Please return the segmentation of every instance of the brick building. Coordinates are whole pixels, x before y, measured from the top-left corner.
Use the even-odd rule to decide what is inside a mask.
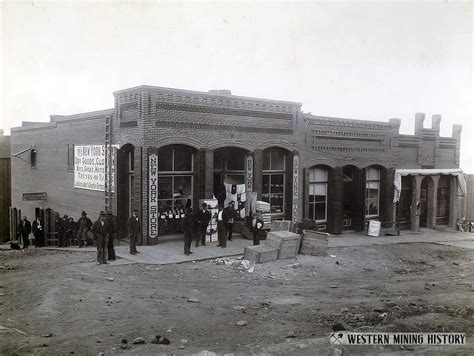
[[[420,227],[454,226],[459,213],[458,199],[463,183],[459,167],[459,154],[461,126],[454,124],[452,137],[439,137],[441,116],[434,114],[432,128],[423,128],[424,114],[416,114],[415,135],[399,134],[400,118],[379,122],[322,117],[301,112],[301,103],[236,96],[227,90],[200,92],[149,86],[141,86],[114,92],[114,109],[67,116],[51,116],[50,123],[27,123],[12,130],[11,146],[16,155],[12,162],[12,205],[31,217],[46,208],[77,217],[86,209],[94,219],[98,211],[109,208],[116,212],[120,221],[124,221],[133,207],[142,215],[144,243],[152,243],[156,240],[149,238],[149,224],[154,215],[149,206],[157,193],[159,211],[174,209],[190,204],[196,209],[201,199],[220,195],[223,183],[245,184],[246,189],[257,192],[259,199],[270,203],[272,218],[298,221],[303,218],[314,220],[321,229],[337,234],[347,230],[363,230],[370,219],[388,222],[398,221],[401,227],[416,230]],[[106,163],[98,168],[78,168],[76,164],[93,150],[94,145],[104,147],[103,155],[94,156],[97,162]],[[397,176],[402,184],[393,185]],[[94,178],[103,183],[93,183]],[[126,234],[123,223],[122,234]]]
[[[0,130],[0,243],[7,241],[9,233],[9,208],[11,204],[11,184],[10,177],[11,179],[10,166],[10,136],[4,136],[3,130]]]

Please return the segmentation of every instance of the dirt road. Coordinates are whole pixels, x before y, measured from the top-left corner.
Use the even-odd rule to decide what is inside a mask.
[[[110,265],[95,266],[93,253],[37,250],[19,251],[0,251],[0,353],[5,355],[44,354],[106,355],[118,353],[135,354],[203,354],[204,350],[217,353],[295,355],[388,354],[474,354],[474,251],[455,247],[414,243],[390,245],[331,248],[328,257],[299,256],[295,259],[274,262],[256,266],[252,273],[221,262],[209,261],[162,266],[130,264],[123,260]],[[404,332],[466,332],[468,345],[461,347],[417,346],[413,347],[337,346],[329,345],[329,335],[337,324],[350,330]],[[170,345],[150,343],[157,334],[170,340]],[[146,344],[132,344],[136,337],[142,337]]]

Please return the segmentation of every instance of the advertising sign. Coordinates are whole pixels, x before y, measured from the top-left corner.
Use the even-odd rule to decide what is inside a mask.
[[[100,191],[105,191],[105,174],[106,150],[105,145],[83,145],[74,147],[74,187],[84,189]],[[112,156],[112,172],[114,172],[115,159]],[[112,175],[112,191],[114,190],[113,173]]]
[[[292,221],[295,222],[298,220],[298,194],[299,164],[299,157],[298,155],[294,155],[293,160],[293,191],[292,212]]]
[[[149,174],[148,173],[149,181],[149,198],[148,196],[149,215],[148,219],[149,223],[149,238],[158,238],[158,221],[159,217],[158,208],[158,156],[155,154],[150,154],[148,160],[149,160],[148,164]]]

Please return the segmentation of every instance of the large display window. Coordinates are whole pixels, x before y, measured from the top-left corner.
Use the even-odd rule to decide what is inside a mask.
[[[318,167],[310,169],[309,174],[309,215],[310,219],[320,223],[327,221],[327,205],[328,183],[328,170],[323,167]]]
[[[286,193],[285,181],[287,154],[285,150],[278,148],[264,150],[263,161],[262,194],[262,200],[266,202],[270,203],[270,207],[272,218],[276,219],[285,217],[285,191]]]
[[[367,218],[377,217],[379,215],[380,195],[380,169],[374,168],[368,168],[366,172],[366,184],[365,207],[365,214]]]
[[[176,146],[172,146],[159,150],[158,159],[158,210],[160,214],[159,225],[159,235],[166,234],[181,233],[183,230],[183,222],[185,207],[191,207],[193,202],[193,154],[190,148]]]

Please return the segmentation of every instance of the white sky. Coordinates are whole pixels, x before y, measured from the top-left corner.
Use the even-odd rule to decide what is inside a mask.
[[[232,94],[303,102],[303,111],[319,115],[384,121],[394,117],[402,118],[401,133],[413,134],[415,112],[426,112],[425,127],[430,127],[432,114],[442,114],[441,136],[451,136],[451,124],[463,124],[461,167],[467,172],[474,173],[473,154],[472,89],[473,75],[473,14],[471,2],[384,2],[257,2],[204,2],[194,3],[125,1],[65,2],[27,2],[3,1],[1,7],[1,108],[0,127],[7,133],[22,121],[49,121],[50,114],[70,114],[113,107],[113,91],[144,84],[204,91],[211,89],[232,89]]]

